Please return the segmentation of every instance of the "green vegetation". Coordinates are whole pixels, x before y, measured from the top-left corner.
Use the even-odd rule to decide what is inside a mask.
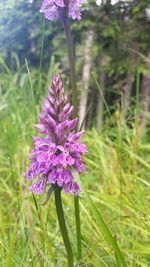
[[[146,267],[150,265],[150,261],[149,250],[150,250],[149,235],[150,222],[149,213],[149,190],[150,184],[148,175],[150,167],[150,161],[149,157],[150,147],[147,134],[138,133],[138,125],[133,123],[133,127],[128,127],[127,122],[122,120],[122,114],[120,109],[118,108],[110,120],[108,113],[106,122],[101,132],[97,132],[94,128],[88,131],[84,137],[89,152],[85,157],[85,163],[87,167],[87,174],[81,177],[82,186],[86,189],[87,195],[83,192],[80,196],[83,258],[79,266],[99,267],[108,266],[112,267],[116,265],[115,255],[112,248],[104,239],[105,235],[104,230],[101,226],[98,218],[94,214],[92,203],[104,220],[112,235],[116,239],[121,250],[127,262],[128,266],[137,267]],[[31,125],[35,122],[37,112],[40,108],[46,92],[47,81],[43,75],[41,78],[42,87],[37,90],[39,82],[39,76],[38,71],[29,72],[31,81],[26,69],[12,73],[7,66],[3,64],[3,71],[0,78],[2,94],[1,103],[1,121],[0,128],[1,132],[0,145],[0,178],[1,182],[0,193],[1,197],[0,222],[1,241],[0,246],[0,265],[9,267],[12,266],[66,266],[66,259],[65,250],[60,233],[59,226],[56,217],[56,213],[53,194],[50,200],[45,206],[40,206],[44,202],[46,196],[38,197],[34,198],[28,191],[28,184],[24,179],[22,174],[26,170],[28,165],[27,158],[32,146],[32,142],[31,135],[35,135],[35,128]],[[63,200],[68,230],[74,253],[76,256],[75,223],[73,196],[67,196],[63,193]],[[115,124],[116,125],[112,125],[112,119]],[[121,266],[118,261],[118,266]]]

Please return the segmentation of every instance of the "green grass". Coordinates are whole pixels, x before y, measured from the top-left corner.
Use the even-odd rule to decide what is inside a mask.
[[[137,129],[127,127],[126,123],[121,121],[121,113],[119,109],[113,117],[116,127],[110,127],[108,122],[101,133],[96,132],[94,128],[86,133],[83,138],[87,145],[88,149],[88,153],[85,157],[85,162],[88,174],[81,176],[82,186],[87,191],[80,194],[81,219],[83,260],[78,266],[101,267],[106,266],[110,267],[121,266],[120,260],[107,240],[99,220],[101,215],[117,243],[127,263],[127,266],[136,267],[146,267],[150,266],[150,236],[149,232],[150,226],[149,206],[150,200],[149,194],[150,188],[149,170],[150,168],[150,160],[149,156],[150,148],[148,136],[137,136]],[[27,159],[32,146],[32,142],[31,135],[36,133],[32,124],[37,120],[36,115],[37,111],[41,109],[41,105],[46,93],[46,89],[47,79],[45,75],[40,76],[40,88],[38,78],[39,76],[37,71],[30,71],[31,78],[30,82],[27,71],[23,68],[13,73],[3,64],[3,69],[0,74],[0,87],[2,96],[0,101],[0,180],[1,184],[0,191],[0,201],[1,205],[0,214],[0,266],[14,267],[43,266],[67,266],[66,253],[62,240],[57,220],[53,194],[48,203],[44,207],[39,204],[44,202],[46,196],[36,196],[37,209],[32,194],[28,192],[28,182],[26,182],[22,175],[27,168],[29,163]],[[74,253],[77,261],[76,235],[73,197],[62,194],[68,230]]]

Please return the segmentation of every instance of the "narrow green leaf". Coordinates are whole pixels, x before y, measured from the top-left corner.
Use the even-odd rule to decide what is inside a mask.
[[[46,204],[47,204],[47,203],[49,200],[55,188],[55,186],[51,186],[49,189],[45,200],[44,203],[41,203],[40,206],[42,206]]]

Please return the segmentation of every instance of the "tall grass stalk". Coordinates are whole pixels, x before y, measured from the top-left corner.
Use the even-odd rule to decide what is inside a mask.
[[[136,78],[136,98],[135,113],[135,124],[136,128],[138,127],[138,123],[140,108],[140,76],[138,67],[137,65]]]
[[[36,122],[37,116],[37,112],[35,103],[35,99],[34,95],[33,86],[32,82],[31,75],[28,63],[27,59],[25,57],[25,62],[27,70],[29,81],[30,88],[31,92],[32,100],[34,110],[35,120]]]
[[[105,106],[108,114],[112,123],[112,124],[115,128],[116,124],[111,114],[108,106],[104,96],[103,93],[103,92],[100,85],[97,80],[94,73],[92,72],[93,77],[98,90],[99,90],[100,93]]]
[[[44,44],[45,30],[45,17],[43,17],[42,30],[41,43],[40,56],[39,71],[39,81],[38,88],[38,92],[39,94],[40,90],[42,82],[42,64],[43,54]]]

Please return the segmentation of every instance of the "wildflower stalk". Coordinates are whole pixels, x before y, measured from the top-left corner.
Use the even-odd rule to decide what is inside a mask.
[[[74,108],[74,117],[78,116],[77,115],[77,109],[78,105],[77,100],[77,87],[76,82],[75,63],[75,57],[74,55],[73,42],[70,27],[69,19],[67,18],[64,25],[65,27],[66,36],[68,49],[68,54],[70,71],[70,75],[72,94],[72,100]],[[78,259],[79,260],[80,260],[82,255],[81,242],[81,232],[80,219],[79,202],[79,198],[78,196],[74,198],[75,212],[76,222],[77,240]]]
[[[66,36],[67,45],[68,51],[69,67],[70,71],[70,78],[72,93],[72,100],[74,108],[74,117],[78,116],[77,115],[77,88],[76,77],[75,62],[75,58],[73,42],[70,26],[70,22],[67,13],[68,15],[68,8],[67,5],[63,14],[63,20],[64,28]]]
[[[55,192],[55,200],[57,215],[61,232],[63,239],[67,254],[68,262],[68,267],[73,267],[74,265],[73,255],[71,246],[65,222],[64,214],[63,209],[61,195],[61,188],[60,188],[57,186],[56,185]]]
[[[68,51],[68,55],[70,72],[70,77],[72,93],[72,100],[74,108],[74,112],[73,114],[75,118],[77,115],[78,102],[77,99],[77,90],[76,75],[75,62],[75,58],[73,42],[70,26],[70,22],[68,16],[68,6],[66,2],[66,7],[64,12],[63,15],[63,21],[66,37]],[[75,212],[76,224],[77,245],[78,259],[79,260],[81,259],[82,255],[81,236],[80,214],[79,202],[79,198],[77,195],[74,199]]]

